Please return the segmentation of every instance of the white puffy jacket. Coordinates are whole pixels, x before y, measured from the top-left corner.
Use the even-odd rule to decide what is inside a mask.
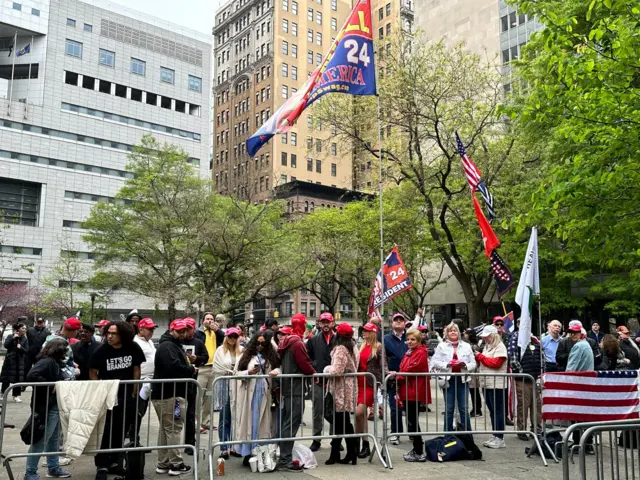
[[[438,345],[433,356],[430,360],[431,371],[437,373],[451,373],[452,368],[449,364],[453,358],[454,349],[452,344],[445,340]],[[467,342],[459,341],[457,349],[457,354],[458,360],[465,363],[465,367],[461,368],[461,373],[470,373],[475,371],[476,367],[475,357],[471,347]],[[462,376],[462,381],[465,383],[470,381],[472,377],[466,376]],[[444,375],[438,380],[448,381],[451,375]]]
[[[107,410],[111,410],[117,403],[117,396],[119,384],[119,380],[104,380],[102,381],[58,381],[55,386],[60,414],[61,430],[66,441],[65,450],[66,455],[73,458],[77,458],[81,456],[84,450],[99,450]]]

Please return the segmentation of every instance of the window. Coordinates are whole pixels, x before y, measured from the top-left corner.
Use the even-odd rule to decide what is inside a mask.
[[[331,153],[333,156],[337,155],[337,144],[335,143],[331,143],[330,149]]]
[[[40,10],[38,9],[32,8],[31,10],[31,14],[35,16],[40,16]]]
[[[288,77],[288,64],[284,63],[282,65],[282,76],[284,77]]]
[[[175,74],[174,70],[163,67],[161,67],[160,72],[160,78],[161,82],[172,84],[174,84],[175,80]]]
[[[288,87],[285,85],[283,85],[281,89],[281,92],[282,98],[288,98]]]
[[[146,62],[143,61],[135,58],[131,58],[131,73],[133,73],[139,75],[144,76],[146,72]]]
[[[313,148],[313,138],[311,137],[307,137],[307,149],[310,150]]]
[[[288,11],[288,8],[289,4],[288,0],[282,0],[282,7],[284,11]]]
[[[282,29],[284,33],[288,33],[289,29],[289,23],[287,19],[283,19],[282,22]]]
[[[286,184],[287,182],[287,175],[285,174],[281,174],[281,176],[280,181],[281,179],[281,184]]]
[[[74,19],[68,18],[67,17],[66,24],[68,26],[75,27],[76,25],[76,21]],[[14,9],[16,4],[14,2]]]
[[[319,65],[321,64],[322,60],[322,55],[320,53],[316,53],[316,64]]]
[[[287,166],[287,154],[286,152],[282,152],[281,155],[281,165],[283,166]]]
[[[285,316],[290,317],[293,315],[293,302],[286,302],[285,305]]]
[[[307,161],[307,171],[312,172],[313,170],[313,160],[310,158],[308,158]]]
[[[331,176],[336,177],[337,175],[337,165],[334,163],[332,163],[331,166]]]
[[[282,54],[287,55],[288,53],[288,43],[287,41],[283,41],[282,43],[281,52]]]
[[[331,0],[331,8],[333,11],[337,11],[337,0]]]
[[[297,80],[298,79],[297,72],[297,68],[296,66],[292,66],[291,69],[291,77],[293,80]]]
[[[35,183],[23,182],[1,178],[0,181],[0,218],[4,223],[28,226],[37,226],[40,202],[41,185]]]
[[[292,1],[291,10],[294,15],[297,15],[298,13],[298,4],[296,1]]]
[[[292,25],[291,32],[293,36],[297,36],[298,34],[298,27],[297,23],[293,22],[292,21]]]
[[[316,160],[316,171],[317,173],[321,173],[322,171],[322,161],[320,160]]]
[[[309,317],[314,318],[316,317],[316,303],[315,301],[311,301],[310,303],[309,301]]]
[[[384,12],[383,8],[379,8],[379,19],[380,21],[383,20],[384,16]]]
[[[115,52],[109,51],[104,49],[100,49],[99,52],[99,63],[106,66],[114,68],[115,64]]]
[[[387,17],[391,15],[391,3],[387,3],[385,7]]]
[[[21,11],[22,5],[18,3],[15,3],[14,1],[12,9],[13,8],[15,10]]]
[[[517,16],[516,12],[511,12],[509,16],[509,20],[510,28],[515,28],[517,25]]]
[[[509,28],[509,22],[508,15],[504,15],[506,16],[501,17],[501,31],[503,32],[508,30]]]
[[[518,55],[518,47],[519,46],[515,45],[511,47],[511,61],[516,60],[519,58]]]
[[[307,314],[307,302],[301,302],[300,307],[300,312],[306,316]]]
[[[322,150],[322,140],[318,138],[315,139],[316,152],[320,153]]]
[[[385,28],[381,27],[379,29],[379,38],[381,41],[384,37],[384,29]]]
[[[317,45],[321,46],[322,44],[322,33],[318,32],[316,34],[316,41]]]
[[[311,22],[313,22],[313,14],[314,12],[312,8],[308,8],[308,20]]]
[[[192,91],[199,92],[201,92],[201,86],[202,82],[201,78],[195,76],[189,75],[188,78],[188,89]]]
[[[521,25],[525,23],[526,23],[526,15],[522,13],[521,12],[518,16],[518,24]]]
[[[391,23],[388,23],[386,26],[386,35],[389,36],[391,35]]]
[[[291,154],[291,162],[290,164],[291,168],[297,168],[297,155],[295,154]],[[292,179],[293,181],[293,176]]]
[[[290,137],[290,142],[292,146],[297,146],[297,134],[293,132],[291,132]],[[292,164],[293,162],[293,157],[295,157],[295,155],[292,155]]]
[[[313,43],[313,31],[312,29],[308,29],[308,33],[307,38],[308,42]]]
[[[316,14],[316,23],[320,25],[322,25],[322,12],[317,11]]]
[[[291,53],[293,58],[297,58],[297,46],[296,44],[292,44],[291,47]]]
[[[308,61],[309,64],[313,64],[313,51],[309,50],[308,53],[307,57]]]
[[[331,28],[333,31],[337,31],[337,19],[333,17],[331,19]]]
[[[66,55],[75,57],[82,58],[82,43],[67,39],[66,41],[65,50]]]

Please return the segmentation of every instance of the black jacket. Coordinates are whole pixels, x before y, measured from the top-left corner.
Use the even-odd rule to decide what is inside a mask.
[[[209,358],[209,354],[203,341],[200,340],[194,336],[192,339],[186,340],[181,344],[186,345],[191,345],[195,346],[195,352],[196,360],[194,363],[196,367],[199,367],[206,364]]]
[[[35,383],[46,382],[55,382],[62,379],[61,368],[59,364],[51,357],[47,357],[39,359],[27,374],[26,381]],[[57,405],[57,398],[53,386],[35,386],[31,399],[31,406],[32,412],[37,413],[44,419],[48,411],[53,405]]]
[[[4,342],[4,346],[7,351],[2,368],[1,375],[3,381],[10,383],[15,383],[24,382],[26,376],[28,372],[28,354],[29,344],[26,336],[20,337],[16,337],[10,334]]]
[[[27,338],[29,342],[29,355],[33,362],[41,350],[47,336],[49,336],[51,333],[48,328],[44,327],[39,329],[35,326],[29,328],[27,332]]]
[[[569,337],[564,337],[560,342],[556,354],[556,361],[559,371],[565,371],[568,363],[569,354],[575,342]],[[587,337],[586,339],[591,346],[594,358],[594,365],[598,365],[601,361],[602,357],[602,353],[598,344],[591,338]]]
[[[96,350],[101,344],[94,339],[88,345],[81,342],[77,342],[71,346],[75,363],[77,363],[80,371],[80,375],[76,380],[90,380],[89,374],[91,357]]]
[[[188,379],[193,378],[194,373],[194,369],[189,363],[181,343],[178,339],[176,339],[167,331],[161,337],[156,352],[154,366],[155,364],[154,379]],[[174,397],[186,398],[186,383],[181,382],[179,383],[152,383],[152,389],[151,398],[155,400],[162,400]]]
[[[620,340],[620,348],[624,354],[625,358],[629,359],[631,363],[628,368],[631,369],[640,369],[640,355],[630,339]]]
[[[222,329],[218,329],[215,333],[216,339],[216,347],[220,347],[224,342],[225,334]],[[206,337],[202,327],[195,332],[194,338],[198,339],[204,343],[206,349]]]
[[[316,371],[322,373],[325,367],[331,364],[331,352],[333,345],[331,340],[327,346],[323,332],[321,330],[308,340],[306,344],[307,352],[311,361],[312,365]]]

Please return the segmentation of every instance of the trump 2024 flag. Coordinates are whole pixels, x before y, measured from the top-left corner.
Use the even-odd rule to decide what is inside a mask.
[[[329,51],[318,68],[311,75],[300,90],[293,94],[247,141],[247,153],[253,157],[264,144],[275,135],[288,132],[306,108],[325,94],[333,92],[355,95],[376,95],[376,88],[370,0],[359,0],[356,4],[345,24],[338,34]]]
[[[400,255],[397,247],[394,247],[386,258],[382,267],[379,271],[375,279],[374,288],[370,296],[368,312],[369,316],[373,315],[377,308],[401,293],[411,289],[412,285],[405,266]]]
[[[518,345],[521,349],[521,356],[525,353],[525,349],[530,342],[531,337],[533,297],[540,294],[538,266],[538,257],[537,228],[533,226],[530,238],[515,298],[516,302],[521,308],[520,324],[518,338]]]

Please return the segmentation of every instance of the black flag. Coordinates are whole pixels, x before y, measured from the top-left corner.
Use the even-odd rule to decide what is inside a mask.
[[[508,292],[515,284],[512,273],[504,261],[497,252],[497,249],[493,249],[490,258],[490,266],[494,279],[498,296],[500,298]]]

